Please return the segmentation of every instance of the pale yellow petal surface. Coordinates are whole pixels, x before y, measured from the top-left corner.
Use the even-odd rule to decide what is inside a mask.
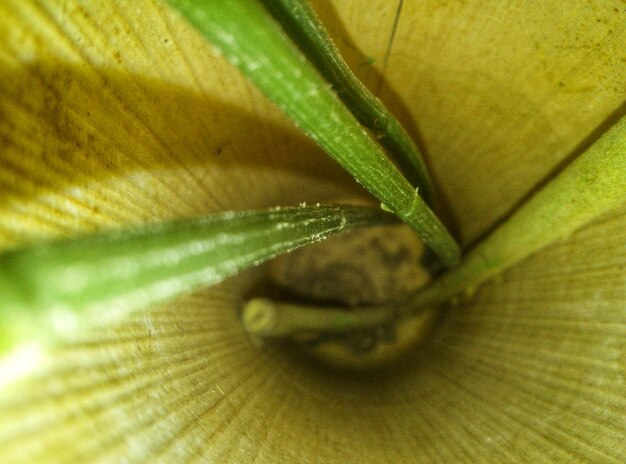
[[[80,334],[49,352],[27,345],[5,362],[0,388],[0,462],[428,463],[433,462],[625,462],[626,450],[626,208],[602,216],[567,239],[527,259],[447,313],[435,336],[414,356],[388,371],[361,377],[316,369],[291,349],[258,346],[250,340],[236,316],[242,302],[263,275],[263,269],[248,272],[217,287],[132,315],[114,326]],[[40,237],[62,236],[120,225],[227,210],[322,201],[364,193],[185,24],[162,5],[149,1],[8,0],[0,2],[0,248],[5,248]],[[463,244],[474,241],[548,179],[626,100],[626,9],[622,1],[484,1],[404,0],[392,48],[387,52],[398,1],[315,1],[354,70],[375,89],[420,138]]]

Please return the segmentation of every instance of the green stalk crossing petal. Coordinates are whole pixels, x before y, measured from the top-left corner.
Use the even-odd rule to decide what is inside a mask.
[[[343,59],[339,50],[335,45],[319,17],[307,0],[261,0],[266,7],[279,22],[305,55],[332,86],[334,90],[361,123],[376,134],[379,141],[395,159],[410,182],[419,187],[421,196],[432,206],[433,189],[426,165],[417,147],[395,116],[391,113],[377,97],[371,93],[352,71]]]
[[[317,72],[258,1],[254,0],[167,0],[183,13],[196,28],[224,54],[226,58],[249,78],[297,124],[358,181],[395,214],[415,230],[426,244],[450,267],[459,260],[460,250],[453,238],[411,185],[385,155],[382,149],[370,136],[332,91],[329,85]]]
[[[0,254],[0,350],[32,337],[63,330],[63,324],[71,330],[78,320],[78,312],[96,314],[100,322],[223,280],[245,269],[306,244],[313,243],[348,228],[394,222],[396,218],[375,208],[348,206],[315,206],[311,207],[279,208],[263,211],[231,212],[195,219],[153,225],[36,245]]]
[[[477,287],[516,263],[555,241],[564,238],[592,220],[626,202],[626,116],[622,116],[614,125],[550,182],[526,202],[505,222],[467,254],[457,268],[450,271],[421,292],[417,292],[406,306],[412,308],[437,305],[448,301],[461,292],[472,293]]]

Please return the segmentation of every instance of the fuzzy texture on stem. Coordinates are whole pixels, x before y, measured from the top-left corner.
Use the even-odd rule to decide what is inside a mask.
[[[332,40],[320,18],[307,0],[262,0],[263,3],[317,69],[332,85],[334,90],[360,122],[374,133],[380,142],[394,158],[409,181],[420,189],[420,194],[431,206],[434,195],[432,184],[427,167],[418,148],[397,119],[384,105],[354,74],[342,57],[340,52]]]
[[[393,222],[395,218],[376,209],[352,206],[314,206],[310,207],[275,208],[265,211],[231,212],[183,221],[178,221],[42,244],[0,254],[0,349],[9,347],[34,335],[71,330],[79,323],[78,311],[88,311],[98,316],[98,321],[113,319],[134,310],[187,293],[200,287],[217,283],[245,269],[306,244],[322,240],[328,236],[354,227]]]
[[[209,2],[194,0],[169,0],[228,60],[249,78],[300,127],[359,182],[395,214],[413,228],[427,245],[449,266],[456,264],[460,256],[460,248],[441,222],[411,185],[387,157],[384,152],[337,97],[329,86],[291,41],[267,11],[255,0],[213,0]]]

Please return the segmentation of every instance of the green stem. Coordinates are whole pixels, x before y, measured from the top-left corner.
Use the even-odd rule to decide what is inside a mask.
[[[417,147],[395,116],[383,104],[356,76],[343,59],[339,50],[335,45],[319,17],[307,0],[262,0],[263,3],[328,82],[332,84],[334,90],[360,122],[375,134],[380,142],[394,158],[411,183],[420,188],[421,196],[431,205],[433,197],[433,189],[426,165]]]
[[[265,299],[252,299],[245,304],[242,317],[245,328],[250,334],[267,338],[290,336],[302,333],[343,333],[349,331],[377,327],[391,319],[386,307],[377,307],[354,310],[350,310],[340,307],[321,307],[309,305],[280,303]]]
[[[459,260],[460,250],[453,238],[411,185],[385,155],[384,151],[370,136],[332,91],[329,86],[291,41],[267,11],[255,0],[168,0],[171,4],[180,10],[198,30],[218,48],[232,64],[236,66],[249,78],[299,126],[306,132],[358,181],[400,218],[412,227],[429,247],[450,267]]]
[[[316,206],[221,214],[189,220],[166,223],[48,243],[6,252],[0,255],[0,349],[13,346],[17,342],[55,331],[74,330],[80,310],[96,314],[100,322],[194,290],[204,286],[217,283],[238,272],[306,244],[312,243],[349,228],[394,222],[396,218],[375,208],[348,206]]]

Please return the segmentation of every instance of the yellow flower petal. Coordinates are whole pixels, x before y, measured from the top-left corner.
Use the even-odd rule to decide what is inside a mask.
[[[623,207],[515,267],[450,313],[426,348],[394,370],[365,378],[319,370],[294,353],[275,347],[258,348],[249,340],[236,315],[242,299],[263,276],[258,270],[94,333],[80,334],[52,352],[27,347],[3,365],[0,395],[0,454],[3,462],[186,461],[231,462],[518,462],[622,462],[626,457],[624,438],[626,331],[624,255],[626,212]],[[150,1],[9,0],[0,2],[0,246],[4,248],[42,236],[60,236],[117,225],[217,211],[322,201],[361,192],[255,90],[163,5]],[[477,239],[553,173],[625,100],[624,7],[620,1],[589,2],[405,1],[387,63],[385,56],[396,9],[395,2],[326,2],[315,2],[352,66],[381,96],[410,127],[418,126],[427,154],[465,245]]]

